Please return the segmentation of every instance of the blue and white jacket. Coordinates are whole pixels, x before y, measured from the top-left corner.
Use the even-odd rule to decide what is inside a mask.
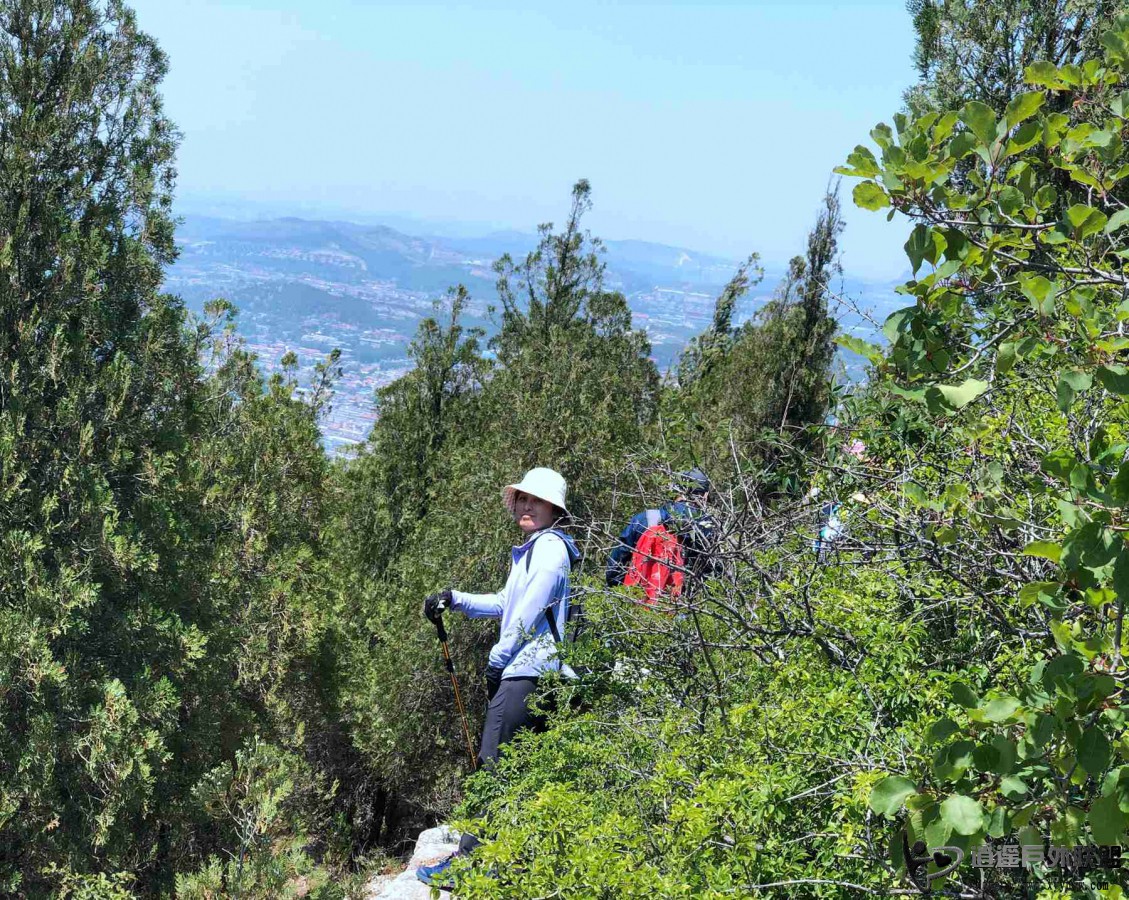
[[[554,529],[544,529],[535,533],[523,544],[512,549],[512,564],[505,586],[498,593],[482,594],[452,591],[452,608],[472,618],[492,617],[501,619],[501,635],[489,654],[489,665],[503,669],[503,678],[536,677],[545,672],[562,670],[547,616],[553,615],[558,635],[564,635],[569,609],[569,578],[572,565],[580,559],[579,551],[570,536]],[[572,669],[564,664],[562,674],[570,679],[576,677]]]

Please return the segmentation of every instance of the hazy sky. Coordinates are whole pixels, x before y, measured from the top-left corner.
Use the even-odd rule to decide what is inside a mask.
[[[589,177],[596,203],[588,225],[603,237],[647,239],[732,255],[758,250],[768,260],[781,262],[800,250],[833,166],[899,108],[902,90],[913,80],[911,25],[902,0],[844,3],[591,3],[389,4],[355,0],[133,0],[142,27],[156,37],[171,58],[165,89],[167,109],[185,136],[179,156],[179,193],[187,209],[218,199],[254,203],[264,210],[342,217],[390,213],[532,230],[539,221],[563,219],[572,182]],[[843,241],[846,266],[857,275],[895,276],[905,269],[905,225],[853,208],[847,183],[848,229]]]

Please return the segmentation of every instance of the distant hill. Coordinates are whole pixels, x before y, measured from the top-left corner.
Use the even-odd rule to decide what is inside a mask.
[[[176,232],[181,255],[167,273],[167,289],[181,295],[192,309],[199,310],[207,300],[221,295],[240,307],[239,327],[269,372],[287,350],[296,350],[305,373],[331,348],[341,347],[345,369],[333,415],[326,424],[326,438],[332,447],[362,438],[371,424],[373,391],[408,370],[407,347],[421,319],[433,312],[433,303],[455,284],[465,284],[472,296],[466,323],[494,330],[488,306],[496,300],[493,262],[505,253],[518,258],[537,246],[535,233],[496,231],[473,237],[407,234],[389,226],[288,217],[254,220],[188,215]],[[606,240],[607,286],[625,293],[637,324],[649,332],[655,360],[662,369],[673,363],[686,342],[709,324],[717,294],[738,268],[739,261],[675,246],[635,240]],[[879,307],[882,317],[899,304],[890,286],[847,280],[843,289],[866,305]],[[780,280],[784,266],[768,264],[764,283],[754,288],[738,312],[738,321],[754,314]],[[875,329],[853,313],[843,312],[843,328],[866,337]],[[862,371],[858,360],[848,360],[854,372]]]

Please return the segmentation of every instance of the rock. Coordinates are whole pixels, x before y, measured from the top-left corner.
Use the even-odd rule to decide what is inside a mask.
[[[432,864],[451,854],[457,849],[459,838],[458,833],[444,826],[423,831],[419,836],[415,849],[406,869],[398,875],[387,875],[377,876],[369,882],[363,895],[363,900],[431,900],[431,889],[416,879],[415,871],[420,865]]]

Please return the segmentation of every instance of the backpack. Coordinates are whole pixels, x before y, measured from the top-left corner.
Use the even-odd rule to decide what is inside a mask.
[[[684,559],[681,540],[664,525],[659,509],[646,510],[647,527],[636,543],[624,581],[625,585],[642,585],[646,596],[645,605],[654,606],[661,594],[676,600],[681,592],[684,579]]]

